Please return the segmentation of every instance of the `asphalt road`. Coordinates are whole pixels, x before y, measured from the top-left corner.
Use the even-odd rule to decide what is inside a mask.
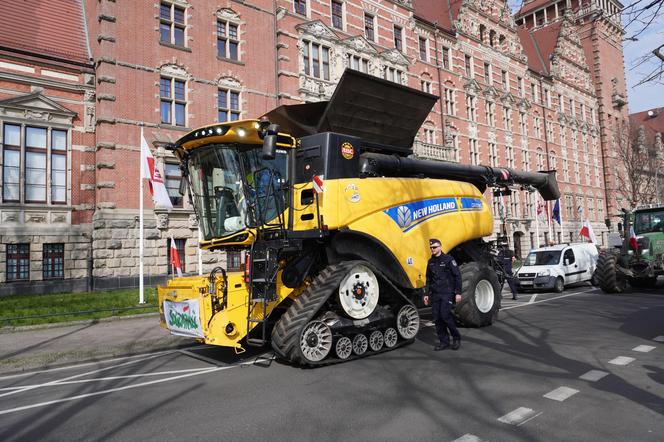
[[[0,377],[0,440],[178,440],[304,440],[571,441],[662,441],[664,433],[664,293],[634,293],[619,295],[600,295],[596,289],[581,287],[558,294],[521,295],[518,303],[505,298],[498,323],[484,329],[461,329],[463,339],[460,351],[433,352],[434,328],[424,326],[414,344],[386,353],[338,365],[313,369],[296,368],[272,359],[271,353],[234,355],[232,351],[204,346],[30,373]]]

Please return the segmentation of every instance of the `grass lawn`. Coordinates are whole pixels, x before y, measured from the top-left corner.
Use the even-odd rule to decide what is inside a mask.
[[[145,288],[145,304],[139,304],[139,297],[138,288],[90,293],[74,293],[39,295],[17,295],[0,298],[0,327],[7,326],[20,326],[103,318],[107,317],[133,315],[158,311],[156,288]],[[68,315],[61,315],[42,318],[30,318],[7,321],[3,318],[63,313],[84,312],[96,310],[108,310],[99,312]],[[129,307],[148,307],[137,309],[118,311],[109,310]]]

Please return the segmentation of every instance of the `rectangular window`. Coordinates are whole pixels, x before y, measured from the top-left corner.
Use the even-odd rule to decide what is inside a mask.
[[[518,87],[519,96],[523,98],[525,95],[524,79],[521,77],[517,77]]]
[[[182,126],[186,126],[186,82],[182,80],[178,80],[173,78],[160,77],[160,104],[161,122],[167,124]]]
[[[394,38],[394,44],[395,48],[399,51],[403,51],[403,44],[402,39],[403,37],[402,32],[402,28],[396,25],[395,24],[393,28]]]
[[[549,89],[545,89],[544,91],[545,97],[545,102],[546,106],[550,108],[552,104],[551,101],[551,93]]]
[[[30,260],[30,247],[29,243],[23,243],[19,244],[6,244],[6,281],[12,281],[29,280]]]
[[[180,259],[181,268],[183,275],[186,271],[186,267],[185,250],[186,239],[174,239],[175,247],[177,249],[178,255]],[[172,264],[171,255],[171,239],[167,237],[167,255],[166,253],[167,261],[167,275],[176,274],[178,273],[174,268]]]
[[[3,201],[8,202],[16,202],[20,201],[20,194],[21,146],[21,126],[15,125],[5,124],[3,130]]]
[[[484,62],[484,73],[485,83],[488,85],[492,84],[491,66],[489,62]]]
[[[294,0],[294,12],[301,15],[306,16],[307,14],[307,9],[306,0]]]
[[[534,127],[535,137],[539,139],[540,137],[541,139],[541,119],[538,117],[534,117]]]
[[[236,121],[240,119],[240,93],[236,91],[225,89],[218,89],[218,122]]]
[[[51,135],[52,142],[51,143],[51,203],[66,203],[66,160],[67,138],[67,132],[60,130],[52,130]]]
[[[519,126],[520,132],[523,136],[527,135],[527,124],[526,115],[524,112],[520,112],[519,115]]]
[[[226,21],[218,20],[217,23],[217,56],[221,58],[227,58],[233,60],[239,60],[239,50],[238,25]]]
[[[476,121],[477,119],[476,104],[477,98],[471,95],[466,95],[466,112],[467,118],[471,121]]]
[[[498,156],[497,147],[495,143],[490,142],[489,145],[490,165],[494,167],[498,166]]]
[[[354,70],[360,71],[361,72],[368,73],[368,63],[369,63],[368,59],[363,58],[355,55],[349,54],[348,57],[348,67]]]
[[[448,47],[442,47],[442,65],[444,69],[450,70],[451,68],[450,55],[450,51]]]
[[[586,121],[586,108],[584,103],[581,103],[580,106],[581,119],[584,121]]]
[[[564,113],[564,99],[562,94],[558,94],[558,98],[559,112]]]
[[[365,36],[369,41],[373,42],[375,41],[374,26],[374,18],[372,15],[366,14],[364,16],[364,22]]]
[[[530,171],[530,155],[528,150],[524,148],[523,153],[523,166],[525,171]]]
[[[332,1],[331,4],[332,26],[338,29],[343,30],[343,3],[336,1]]]
[[[504,128],[507,131],[512,131],[512,110],[508,108],[504,108],[503,118]]]
[[[531,98],[533,102],[533,103],[537,103],[539,101],[537,92],[537,88],[535,83],[531,83]]]
[[[486,109],[487,125],[491,127],[495,127],[495,103],[490,102],[486,102]]]
[[[446,88],[444,93],[445,99],[445,109],[447,114],[451,116],[452,116],[456,115],[455,94],[454,90]]]
[[[178,164],[165,162],[164,165],[165,185],[173,207],[177,207],[179,208],[183,207],[183,198],[180,194],[180,188],[182,177],[180,168]]]
[[[548,121],[546,122],[547,130],[547,141],[553,141],[554,139],[554,127],[553,122]]]
[[[402,82],[402,76],[403,72],[397,69],[389,67],[385,67],[384,70],[384,79],[397,83],[401,84]]]
[[[182,8],[170,3],[162,2],[160,5],[160,41],[166,43],[185,47],[185,10]]]
[[[569,104],[570,112],[573,117],[576,117],[576,111],[575,107],[574,100],[570,98],[569,100]]]
[[[42,265],[43,269],[43,279],[60,279],[64,278],[64,243],[53,243],[51,244],[43,244],[43,261]]]
[[[44,128],[26,127],[25,148],[25,202],[46,202],[46,180],[47,130]]]
[[[305,75],[311,76],[317,78],[326,80],[330,80],[329,59],[329,55],[330,49],[325,46],[305,40],[304,41],[303,62]]]
[[[226,267],[228,271],[238,271],[243,269],[242,264],[242,252],[238,251],[227,251],[227,263]]]
[[[426,143],[431,144],[435,144],[435,130],[430,128],[424,128],[424,134]]]
[[[432,93],[432,86],[431,82],[425,80],[421,80],[421,85],[422,91],[429,93]]]
[[[422,61],[426,62],[428,61],[427,50],[427,40],[424,38],[420,37],[419,40],[419,56]]]
[[[502,88],[507,92],[509,92],[509,78],[508,73],[506,70],[502,70],[501,73],[501,80]]]
[[[469,139],[469,143],[470,161],[472,165],[479,165],[480,163],[480,153],[478,148],[478,144],[477,140],[473,139]]]
[[[473,75],[472,58],[471,56],[466,54],[464,57],[465,63],[465,74],[467,78],[472,78]]]

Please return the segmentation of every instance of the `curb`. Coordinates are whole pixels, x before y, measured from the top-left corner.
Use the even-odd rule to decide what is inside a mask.
[[[151,313],[146,313],[124,316],[113,316],[105,318],[54,323],[34,325],[18,326],[10,326],[0,327],[0,334],[17,333],[17,332],[37,330],[55,328],[59,328],[71,326],[86,325],[109,322],[127,320],[138,319],[155,316],[159,316],[159,312],[155,312]]]

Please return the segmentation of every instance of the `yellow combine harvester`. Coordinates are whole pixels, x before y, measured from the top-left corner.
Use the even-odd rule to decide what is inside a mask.
[[[302,365],[324,364],[384,351],[412,341],[419,330],[419,315],[415,303],[422,295],[429,252],[428,237],[440,238],[444,250],[456,257],[463,278],[462,300],[456,307],[457,318],[464,324],[477,327],[492,324],[500,307],[500,284],[488,243],[481,239],[493,233],[493,219],[489,203],[481,195],[487,187],[507,188],[519,185],[550,200],[559,196],[555,172],[533,173],[480,166],[471,166],[411,158],[414,137],[437,97],[347,69],[330,101],[279,107],[261,119],[210,125],[190,132],[171,146],[182,165],[183,176],[203,232],[202,248],[210,250],[247,250],[244,272],[228,272],[219,267],[206,276],[176,278],[158,289],[162,325],[173,333],[197,338],[204,342],[243,350],[245,345],[271,345],[280,357]]]

